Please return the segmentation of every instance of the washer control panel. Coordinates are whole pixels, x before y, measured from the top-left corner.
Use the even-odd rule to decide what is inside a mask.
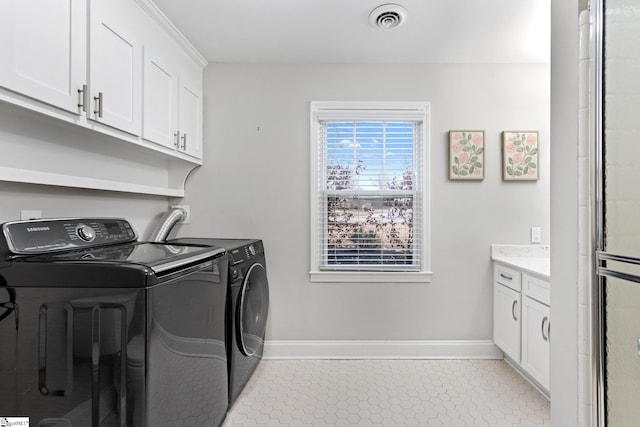
[[[99,218],[75,218],[73,219],[52,219],[8,222],[2,225],[2,231],[9,252],[19,255],[32,254],[39,254],[67,250],[82,249],[105,245],[136,241],[137,237],[129,222],[123,219]]]
[[[229,264],[232,266],[246,262],[257,256],[263,255],[264,251],[261,240],[255,240],[243,245],[233,249],[227,251],[229,258]]]

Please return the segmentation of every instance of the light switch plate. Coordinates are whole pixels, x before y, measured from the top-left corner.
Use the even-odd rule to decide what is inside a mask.
[[[541,227],[531,227],[531,243],[541,243]]]

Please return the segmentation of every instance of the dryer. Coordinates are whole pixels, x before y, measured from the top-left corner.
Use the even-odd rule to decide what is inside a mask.
[[[205,244],[226,249],[229,261],[228,280],[229,286],[227,312],[227,351],[229,386],[229,408],[234,403],[248,382],[263,356],[265,332],[269,303],[269,287],[267,278],[264,246],[261,239],[220,239],[198,238],[178,238],[167,242],[173,244]]]

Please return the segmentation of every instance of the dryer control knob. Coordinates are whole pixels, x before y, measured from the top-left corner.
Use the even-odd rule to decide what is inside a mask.
[[[77,226],[76,233],[81,240],[88,242],[90,242],[94,240],[96,236],[95,231],[91,226],[86,225],[82,224],[82,225]]]
[[[256,251],[253,245],[250,245],[248,248],[249,253],[251,256],[255,256],[256,255]]]

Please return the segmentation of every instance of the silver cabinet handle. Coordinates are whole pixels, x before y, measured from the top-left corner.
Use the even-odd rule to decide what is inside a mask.
[[[548,331],[546,337],[545,335],[545,322],[549,323],[548,322],[548,317],[546,316],[542,319],[541,326],[541,331],[542,337],[544,341],[549,341],[549,333]]]
[[[185,149],[186,151],[187,143],[187,134],[183,134],[181,138],[180,138],[182,141],[182,145],[181,143],[180,149],[184,151]]]
[[[96,109],[94,110],[94,114],[95,114],[100,118],[104,117],[103,116],[103,93],[99,92],[97,97],[93,97],[96,102]]]
[[[78,102],[77,107],[81,109],[84,112],[88,111],[87,110],[87,86],[85,83],[82,87],[82,89],[78,89]]]
[[[547,337],[550,342],[550,320],[548,320],[547,323]]]
[[[515,313],[515,309],[517,304],[517,300],[514,300],[512,306],[512,316],[514,321],[517,321],[518,319]]]
[[[179,139],[180,139],[179,135],[179,131],[176,131],[174,134],[174,146],[177,150],[179,147]]]
[[[501,272],[500,275],[501,278],[508,280],[513,280],[513,277],[511,276],[505,275],[505,274]]]

